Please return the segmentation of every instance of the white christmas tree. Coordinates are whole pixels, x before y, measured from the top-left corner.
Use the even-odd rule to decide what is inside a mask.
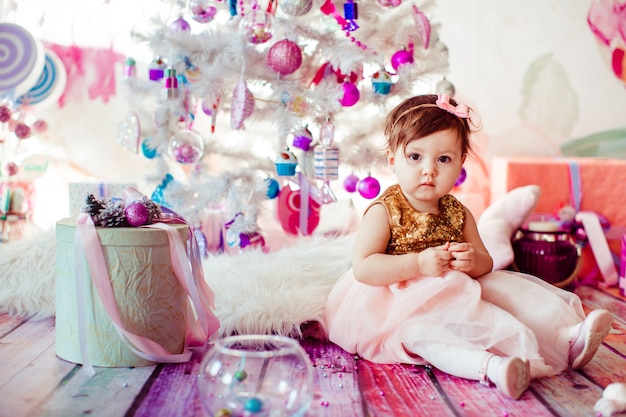
[[[149,29],[132,34],[137,41],[150,47],[155,59],[143,70],[129,57],[125,71],[131,109],[120,132],[120,141],[154,159],[156,168],[150,179],[157,185],[153,197],[197,226],[210,208],[220,208],[229,224],[229,244],[247,246],[259,235],[258,214],[268,201],[287,190],[300,193],[301,201],[310,201],[311,206],[294,207],[283,201],[279,215],[285,232],[307,235],[315,228],[316,220],[311,217],[321,205],[334,202],[333,187],[343,187],[350,192],[358,191],[364,198],[374,198],[380,187],[371,173],[384,164],[382,123],[388,111],[406,97],[419,93],[453,92],[453,86],[444,77],[448,63],[447,48],[440,40],[431,15],[434,3],[394,0],[190,0],[170,3],[175,15],[153,18]]]

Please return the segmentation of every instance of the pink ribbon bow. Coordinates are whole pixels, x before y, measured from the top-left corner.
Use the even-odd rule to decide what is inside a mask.
[[[464,118],[468,118],[469,114],[469,108],[464,104],[458,104],[456,107],[449,102],[450,96],[446,94],[440,94],[437,99],[436,104],[438,107],[451,113],[459,117]]]

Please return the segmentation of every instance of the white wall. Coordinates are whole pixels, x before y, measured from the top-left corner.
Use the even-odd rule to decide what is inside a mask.
[[[552,111],[555,119],[565,110],[571,115],[569,120],[553,122],[571,126],[570,135],[551,139],[561,142],[606,130],[626,127],[626,86],[614,76],[587,24],[587,15],[592,0],[503,0],[478,0],[472,1],[438,0],[436,18],[441,21],[441,37],[450,49],[450,78],[456,86],[458,94],[468,99],[479,111],[483,120],[483,128],[490,138],[490,144],[508,154],[507,146],[497,142],[507,142],[506,133],[516,135],[527,123],[520,119],[519,111],[523,101],[524,76],[533,62],[546,54],[550,54],[555,65],[559,65],[565,72],[566,80],[552,80],[541,93],[533,95],[534,107],[550,104],[545,112]],[[526,141],[523,147],[510,144],[517,152],[536,153],[532,142]],[[572,103],[566,99],[571,92],[577,100],[577,115],[571,110]],[[542,130],[550,130],[545,121]]]

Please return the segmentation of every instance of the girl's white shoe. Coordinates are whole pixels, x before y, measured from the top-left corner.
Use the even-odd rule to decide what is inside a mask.
[[[577,328],[578,332],[574,338],[570,341],[569,356],[569,363],[572,369],[579,369],[585,366],[593,357],[601,344],[611,329],[612,319],[610,312],[604,309],[597,309],[590,312],[582,323]]]
[[[527,360],[523,360],[518,357],[501,357],[494,355],[490,355],[485,358],[480,374],[481,375],[480,382],[486,385],[490,385],[490,381],[494,383],[497,388],[506,395],[515,400],[519,399],[528,388],[530,384],[530,365]],[[488,365],[492,365],[489,369]]]

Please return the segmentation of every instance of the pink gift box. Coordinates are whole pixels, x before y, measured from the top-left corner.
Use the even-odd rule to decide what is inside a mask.
[[[621,191],[626,183],[626,160],[605,158],[499,157],[495,157],[492,162],[491,171],[491,202],[495,201],[514,188],[527,185],[535,184],[541,187],[541,194],[535,212],[540,213],[553,213],[559,204],[569,204],[574,206],[575,202],[570,201],[570,161],[578,165],[580,173],[581,195],[581,211],[592,211],[605,216],[612,226],[626,226],[626,211],[624,207],[625,199]]]
[[[535,184],[541,188],[540,198],[535,209],[535,214],[554,214],[560,205],[568,205],[575,206],[576,202],[571,200],[572,165],[576,166],[579,174],[580,194],[580,211],[591,211],[605,217],[612,227],[606,234],[608,246],[614,255],[619,256],[622,243],[622,233],[616,234],[626,226],[626,211],[624,207],[625,199],[621,191],[626,183],[626,160],[606,158],[502,157],[495,157],[492,162],[490,175],[491,181],[491,202],[496,201],[509,191],[518,187]],[[583,266],[581,276],[588,277],[594,273],[595,262],[591,249],[587,246],[583,252]]]

